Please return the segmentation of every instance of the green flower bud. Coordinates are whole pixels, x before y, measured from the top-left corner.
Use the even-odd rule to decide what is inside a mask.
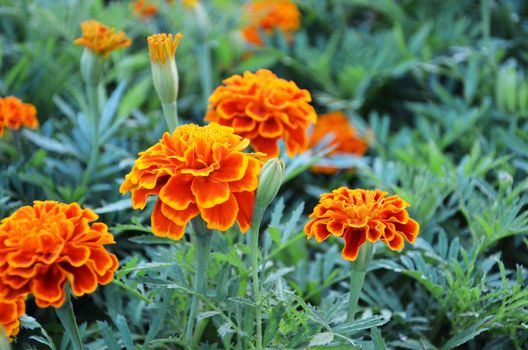
[[[96,86],[100,81],[102,77],[105,60],[104,56],[95,52],[95,51],[90,48],[86,47],[83,51],[81,58],[81,74],[83,79],[85,83],[92,86]]]
[[[255,206],[259,208],[267,208],[270,204],[277,194],[282,184],[285,165],[283,161],[276,158],[272,158],[265,163],[259,174],[259,184],[256,193],[255,202]]]

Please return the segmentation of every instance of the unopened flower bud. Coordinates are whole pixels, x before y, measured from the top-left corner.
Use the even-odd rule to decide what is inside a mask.
[[[162,104],[165,117],[171,132],[178,125],[177,118],[177,103],[179,78],[176,65],[175,56],[176,50],[181,39],[182,35],[178,32],[176,35],[170,34],[156,34],[148,37],[148,43],[151,62],[151,68],[154,86]]]
[[[178,94],[178,83],[179,79],[175,59],[175,53],[182,35],[179,33],[174,36],[171,34],[156,34],[148,37],[149,53],[150,51],[152,73],[154,86],[162,103],[168,103],[176,101]]]
[[[283,161],[276,158],[272,158],[265,163],[259,174],[259,184],[256,192],[255,207],[264,208],[268,207],[277,194],[283,181],[283,175],[285,166]]]
[[[81,58],[81,74],[83,79],[85,83],[90,85],[95,86],[99,83],[102,77],[105,60],[104,56],[96,53],[93,49],[86,47],[83,51]]]

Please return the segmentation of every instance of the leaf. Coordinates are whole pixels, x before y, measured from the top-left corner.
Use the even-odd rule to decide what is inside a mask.
[[[93,211],[98,214],[102,214],[116,212],[131,208],[132,208],[132,204],[131,199],[127,198],[109,204],[105,204],[104,206],[94,209]]]
[[[117,315],[115,323],[119,331],[120,336],[123,343],[126,349],[127,350],[134,350],[133,338],[127,323],[126,319],[121,315]]]
[[[218,311],[205,311],[207,312],[203,312],[197,315],[197,321],[200,321],[204,319],[212,317],[216,315],[220,315],[221,313]]]
[[[312,337],[308,346],[317,346],[326,345],[333,341],[334,337],[334,333],[330,332],[324,332],[322,333],[316,334],[316,335]]]
[[[477,323],[467,328],[455,336],[450,339],[441,349],[444,350],[449,350],[461,345],[474,338],[481,333],[489,329],[489,327],[481,327],[492,318],[492,316],[488,316]]]
[[[120,350],[120,348],[115,338],[114,333],[106,321],[97,321],[97,325],[100,331],[106,345],[107,345],[107,349],[112,350]]]
[[[62,143],[55,140],[42,135],[36,133],[25,128],[22,132],[23,135],[38,146],[46,150],[62,154],[75,155],[71,148]]]

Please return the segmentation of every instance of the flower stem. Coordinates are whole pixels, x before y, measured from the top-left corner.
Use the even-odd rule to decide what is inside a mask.
[[[59,308],[56,308],[56,313],[63,326],[71,341],[74,350],[84,350],[79,330],[77,325],[69,291],[66,294],[66,298],[63,305]]]
[[[98,91],[97,85],[86,83],[86,91],[88,99],[88,105],[90,117],[92,124],[92,137],[91,144],[90,153],[86,168],[82,180],[82,184],[88,187],[90,179],[93,175],[96,168],[99,155],[99,106]]]
[[[254,208],[251,228],[250,233],[251,248],[252,278],[253,292],[256,305],[255,317],[256,317],[256,349],[262,349],[262,321],[260,305],[259,306],[260,298],[259,264],[258,262],[259,248],[258,244],[259,242],[259,234],[260,226],[265,209],[261,207],[255,206]]]
[[[365,242],[358,252],[358,256],[356,260],[352,263],[352,273],[350,283],[350,289],[348,309],[347,317],[346,321],[349,322],[354,320],[354,317],[357,310],[359,297],[364,281],[368,266],[373,254],[373,244],[369,242]]]
[[[174,130],[179,124],[178,118],[177,101],[173,101],[175,102],[167,103],[162,103],[162,108],[167,125],[170,133],[172,133]]]
[[[193,332],[197,314],[199,301],[199,294],[204,294],[207,280],[207,269],[209,257],[211,249],[212,237],[212,232],[208,230],[204,221],[200,218],[194,218],[191,222],[194,231],[193,238],[193,242],[196,252],[196,266],[194,286],[194,293],[192,297],[190,312],[186,330],[186,334],[185,339],[188,344],[191,344],[193,339]]]

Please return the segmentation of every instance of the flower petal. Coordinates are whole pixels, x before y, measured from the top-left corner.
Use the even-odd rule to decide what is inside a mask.
[[[231,227],[232,227],[237,217],[239,209],[237,202],[234,196],[235,195],[231,195],[228,200],[211,208],[206,208],[200,207],[200,211],[203,219],[208,223],[207,227],[210,229],[216,229],[220,231],[227,231]]]

